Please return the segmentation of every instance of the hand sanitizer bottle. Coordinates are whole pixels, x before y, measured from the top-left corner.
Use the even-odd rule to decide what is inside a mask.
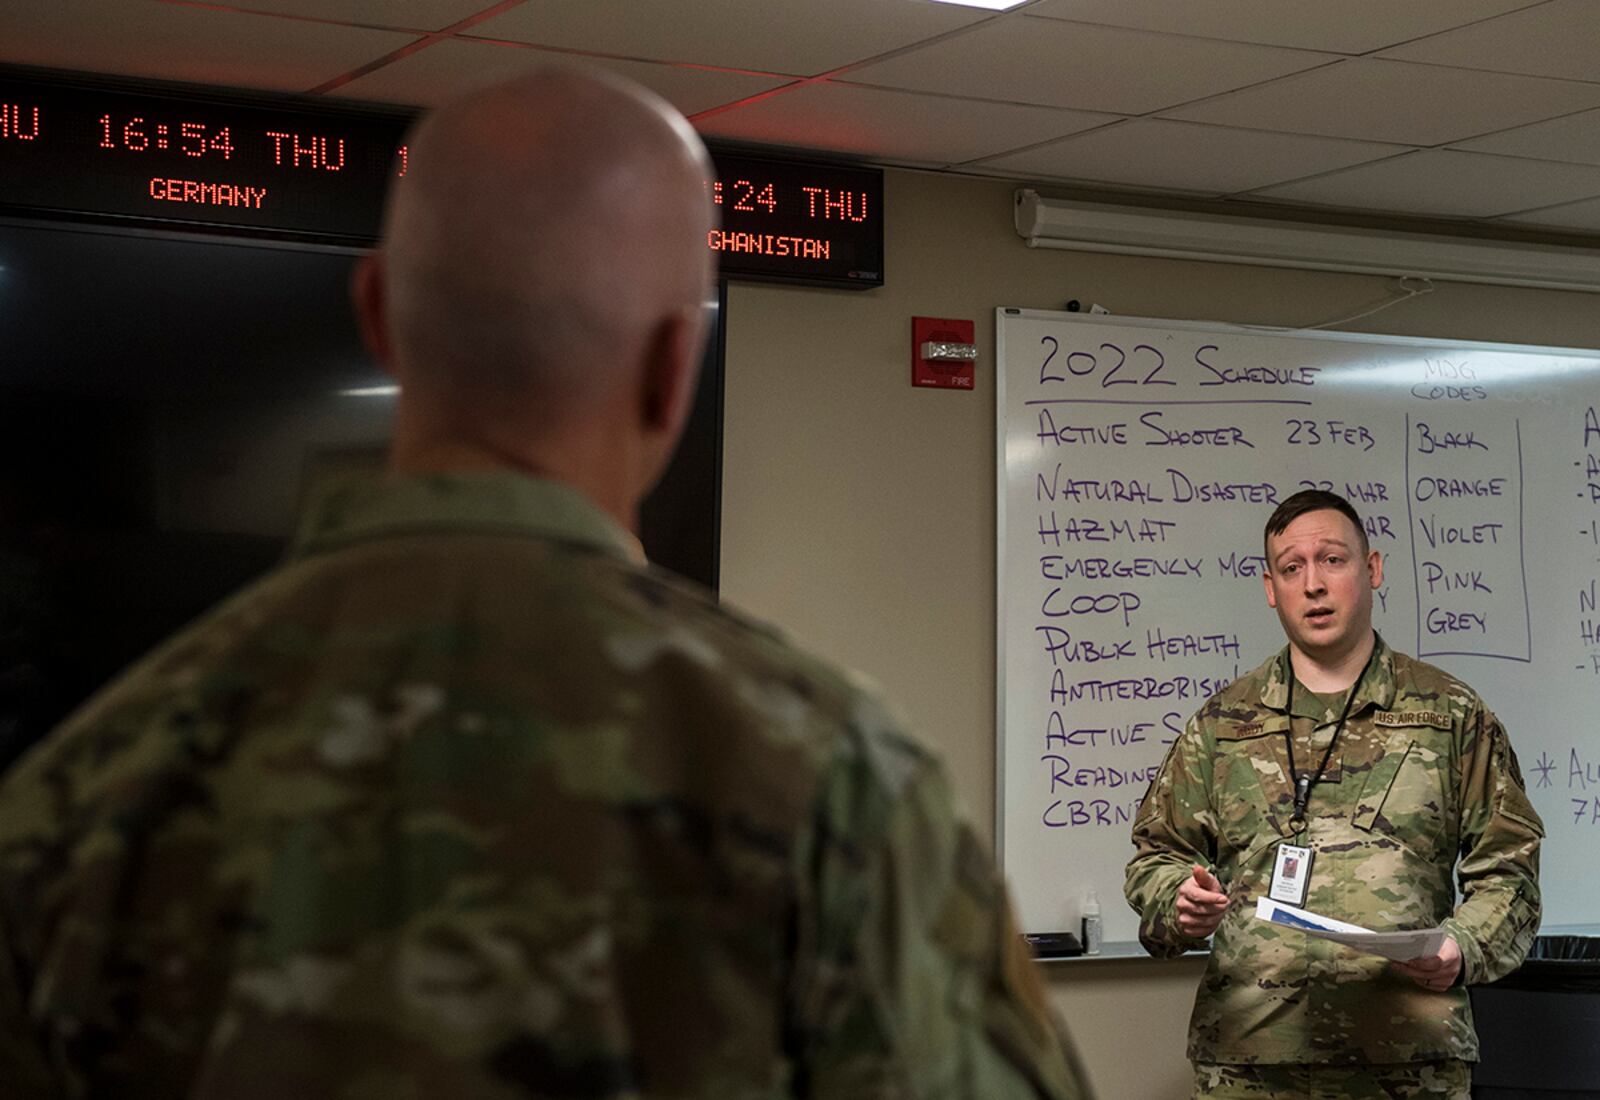
[[[1097,892],[1093,889],[1089,889],[1081,911],[1082,917],[1082,937],[1084,953],[1088,955],[1095,955],[1100,952],[1102,935],[1100,907]]]

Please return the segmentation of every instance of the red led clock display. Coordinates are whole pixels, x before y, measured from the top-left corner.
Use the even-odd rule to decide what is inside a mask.
[[[717,252],[725,273],[772,279],[795,279],[858,288],[877,286],[883,283],[882,172],[877,170],[715,153],[716,179],[707,183],[721,224],[708,235],[708,245]]]
[[[403,134],[410,121],[409,114],[313,104],[298,99],[197,92],[160,85],[89,78],[78,79],[0,70],[0,207],[32,213],[99,220],[134,220],[174,227],[205,228],[353,244],[369,243],[376,234],[385,187],[404,172]]]
[[[0,68],[0,210],[94,220],[129,220],[180,228],[201,228],[363,245],[376,239],[385,189],[406,175],[410,158],[403,140],[411,114],[277,98]],[[727,276],[802,281],[849,287],[872,287],[883,282],[882,173],[878,170],[716,153],[716,178],[705,181],[720,222],[706,239]]]

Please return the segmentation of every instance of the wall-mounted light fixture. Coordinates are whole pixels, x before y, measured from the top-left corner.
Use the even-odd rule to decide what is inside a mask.
[[[1600,249],[1474,239],[1425,233],[1391,232],[1236,216],[1221,216],[1044,198],[1031,189],[1021,189],[1015,196],[1015,227],[1028,246],[1270,266],[1402,276],[1528,287],[1600,292]]]

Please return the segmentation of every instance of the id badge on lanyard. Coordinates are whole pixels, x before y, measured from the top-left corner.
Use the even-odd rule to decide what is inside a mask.
[[[1303,833],[1311,790],[1322,778],[1353,706],[1358,690],[1378,653],[1374,644],[1360,673],[1349,688],[1344,707],[1315,775],[1302,774],[1295,768],[1292,725],[1284,731],[1290,773],[1294,789],[1294,807],[1293,824]],[[1272,900],[1303,909],[1307,898],[1314,853],[1309,846],[1280,843],[1277,849],[1273,873],[1268,893]],[[1286,711],[1291,713],[1295,686],[1292,658],[1288,663],[1286,697]]]
[[[1310,847],[1281,843],[1277,848],[1274,868],[1268,895],[1273,900],[1304,909],[1308,893],[1314,852]]]

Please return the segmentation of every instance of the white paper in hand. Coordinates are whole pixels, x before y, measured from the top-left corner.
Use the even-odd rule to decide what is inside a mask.
[[[1377,932],[1272,900],[1265,896],[1257,899],[1256,917],[1274,924],[1298,929],[1306,933],[1395,961],[1405,961],[1438,955],[1442,948],[1446,932],[1441,927],[1397,932]]]

